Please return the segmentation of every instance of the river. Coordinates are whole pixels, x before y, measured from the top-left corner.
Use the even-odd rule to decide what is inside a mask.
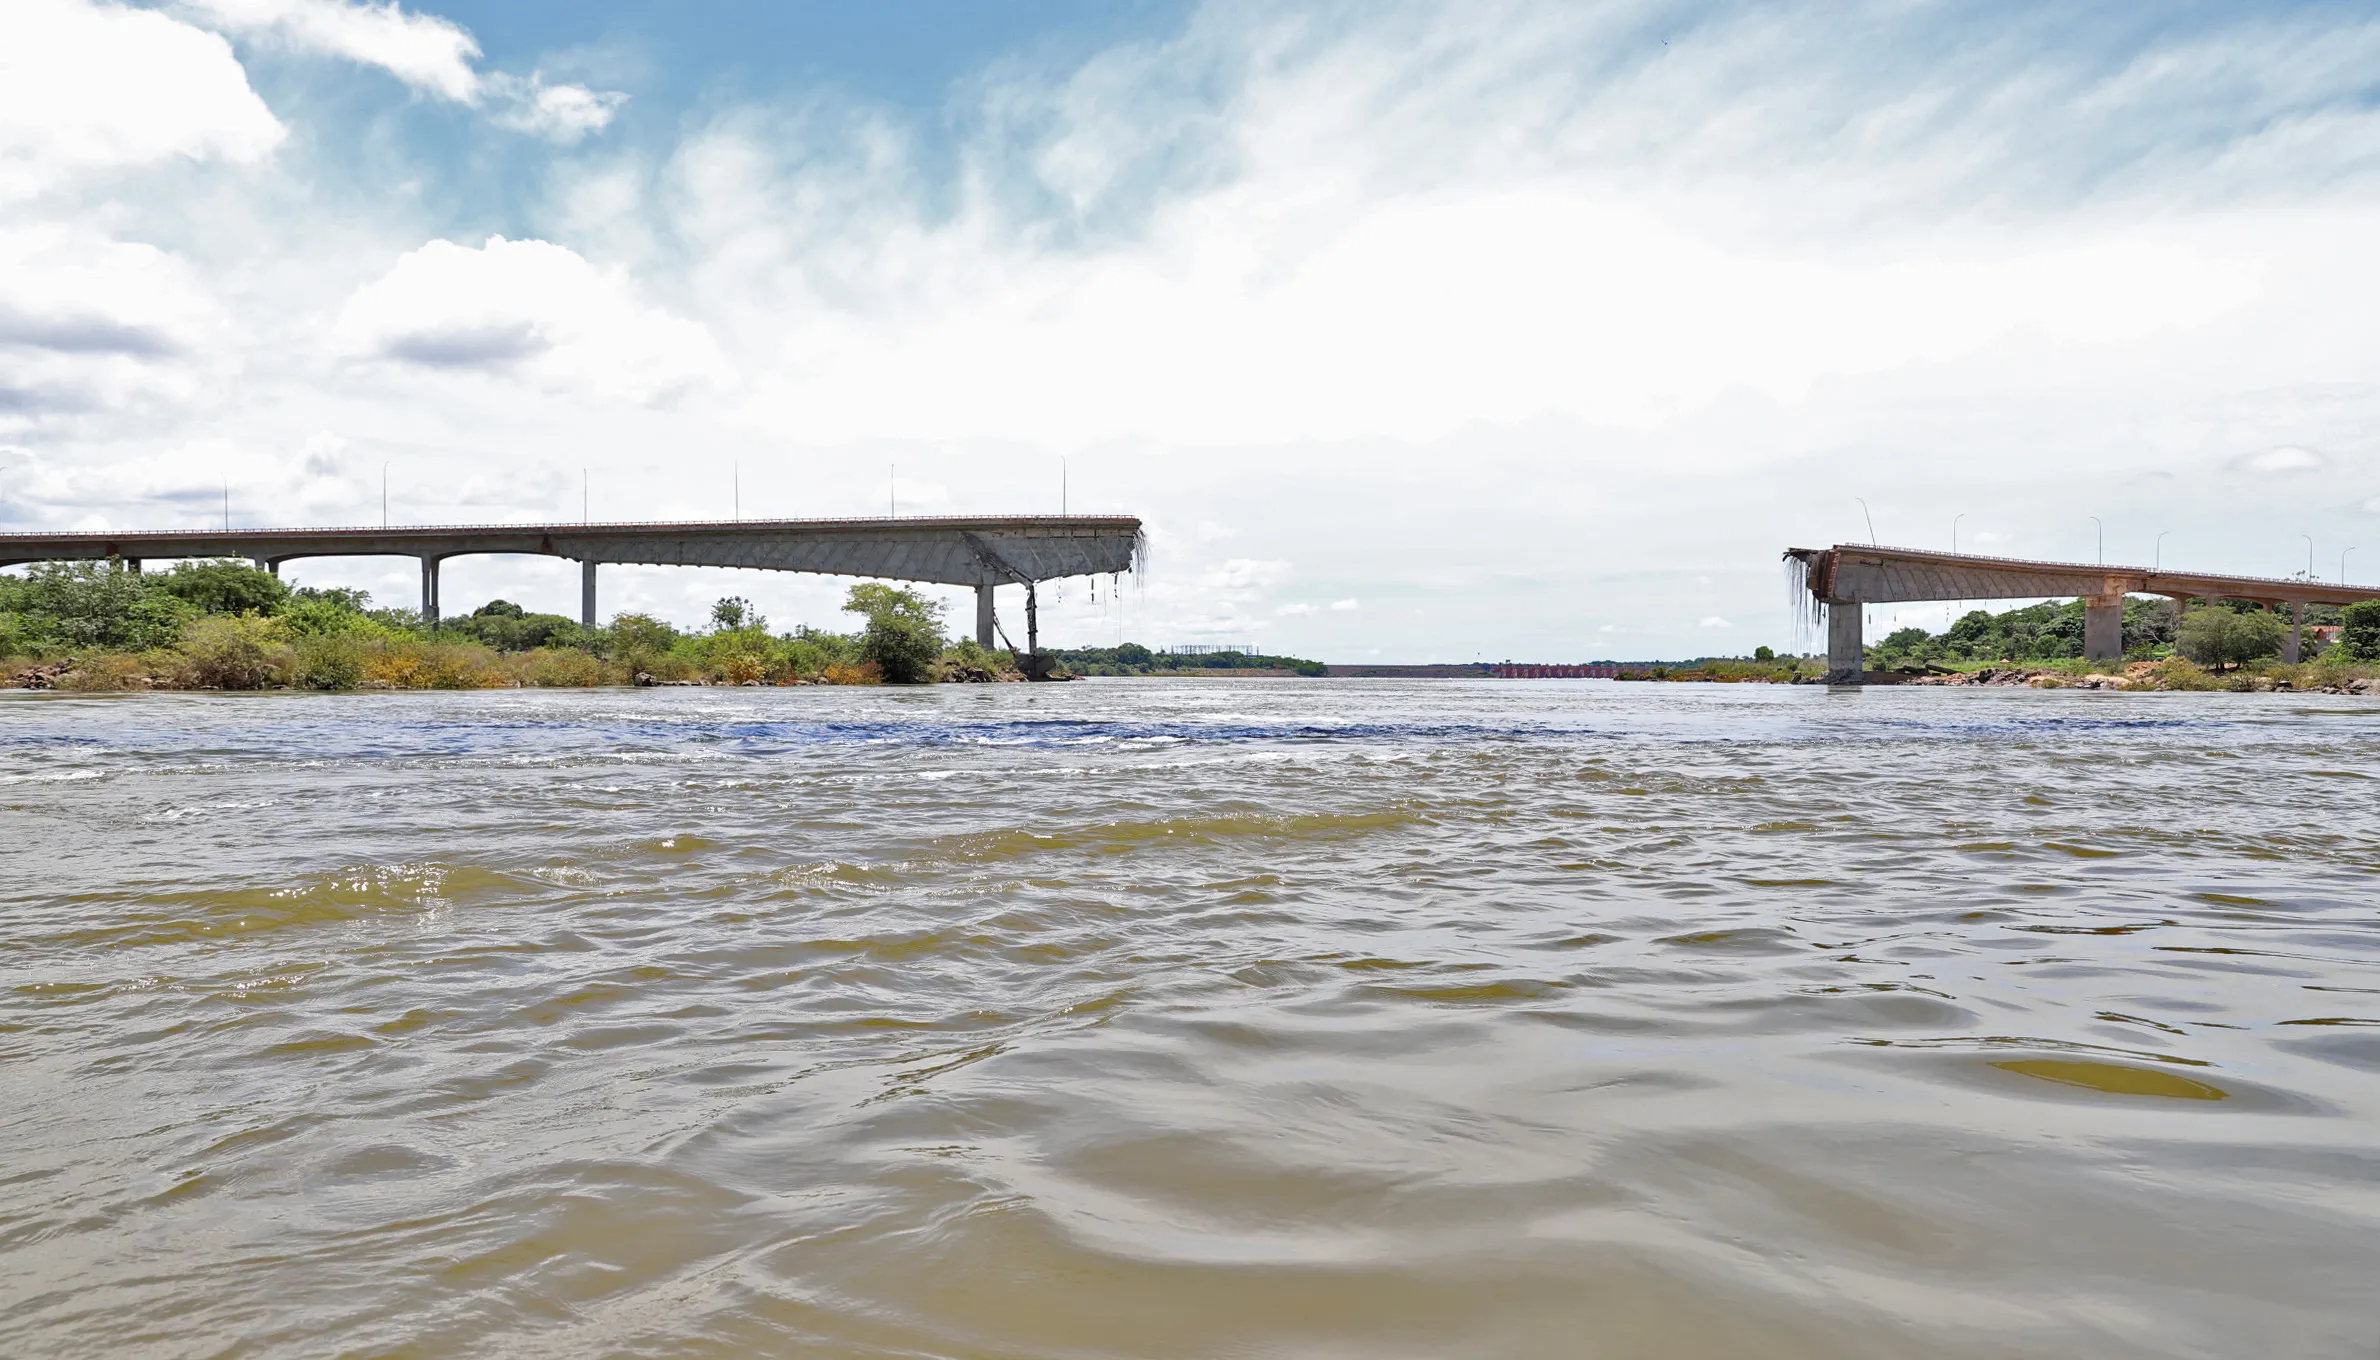
[[[1139,680],[1057,686],[0,698],[0,1353],[12,1357],[1439,1357],[2360,1357],[2380,1349],[2380,702],[2312,696],[1512,682]]]

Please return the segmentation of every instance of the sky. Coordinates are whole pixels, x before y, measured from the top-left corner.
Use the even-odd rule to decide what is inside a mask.
[[[1288,2],[452,0],[7,0],[0,4],[0,530],[198,527],[369,524],[400,523],[1085,511],[1137,513],[1150,530],[1146,572],[1054,588],[1044,631],[1058,645],[1232,643],[1343,662],[1642,659],[1799,648],[1781,550],[1862,541],[2056,559],[2380,582],[2380,14],[2358,5],[1795,3]],[[746,595],[777,625],[841,626],[842,580],[770,573],[607,567],[604,604],[695,624],[719,595]],[[575,613],[573,564],[491,556],[446,564],[448,610],[495,597]],[[294,562],[297,579],[415,602],[408,559]],[[1946,622],[1940,604],[1872,610],[1871,628]]]

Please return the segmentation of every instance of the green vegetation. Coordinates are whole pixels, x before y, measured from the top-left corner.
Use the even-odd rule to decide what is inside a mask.
[[[1322,676],[1328,672],[1323,662],[1287,656],[1253,655],[1227,650],[1190,656],[1155,652],[1144,646],[1129,643],[1107,648],[1054,649],[1052,654],[1074,673],[1095,676],[1172,675],[1233,672],[1288,672],[1303,676]]]
[[[347,690],[665,684],[927,683],[947,679],[986,681],[1021,678],[1011,656],[966,641],[946,647],[937,603],[881,582],[854,586],[844,607],[865,620],[861,631],[848,635],[801,627],[780,634],[742,597],[719,600],[706,628],[684,632],[647,615],[626,612],[601,629],[498,599],[430,630],[412,610],[374,609],[364,591],[296,588],[242,561],[208,561],[143,575],[113,563],[49,563],[0,577],[0,684],[87,690],[162,688]]]

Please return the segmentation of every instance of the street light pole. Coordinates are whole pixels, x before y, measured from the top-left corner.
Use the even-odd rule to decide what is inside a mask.
[[[2099,565],[2104,565],[2104,527],[2098,516],[2089,516],[2097,527],[2097,559]]]
[[[2162,538],[2168,534],[2170,530],[2162,531],[2157,535],[2155,551],[2153,558],[2153,573],[2161,568],[2161,548]]]
[[[1963,511],[1954,517],[1951,528],[1951,550],[1954,555],[1958,552],[1957,539],[1957,532],[1959,521],[1963,519]]]
[[[2353,544],[2342,550],[2340,558],[2339,584],[2343,586],[2347,583],[2346,564],[2347,555],[2356,549]]]
[[[2308,565],[2306,573],[2307,578],[2310,582],[2315,579],[2314,570],[2314,553],[2315,547],[2313,537],[2301,531],[2301,537],[2306,539],[2308,546]]]
[[[1871,546],[1875,546],[1876,542],[1872,519],[1872,515],[1864,498],[1854,497],[1855,501],[1861,504],[1869,533]]]

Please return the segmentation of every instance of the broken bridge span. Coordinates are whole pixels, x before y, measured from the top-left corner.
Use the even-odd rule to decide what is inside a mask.
[[[2380,601],[2380,587],[2358,587],[2303,578],[2263,578],[2092,564],[2047,562],[1877,546],[1840,544],[1824,549],[1789,548],[1783,555],[1797,578],[1796,595],[1807,592],[1806,606],[1824,611],[1828,641],[1828,683],[1859,683],[1864,671],[1863,606],[1880,603],[2074,597],[2085,601],[2085,659],[2115,661],[2122,656],[2122,601],[2127,594],[2249,601],[2274,609],[2290,606],[2293,621],[2283,658],[2294,663],[2300,657],[2304,605]]]

